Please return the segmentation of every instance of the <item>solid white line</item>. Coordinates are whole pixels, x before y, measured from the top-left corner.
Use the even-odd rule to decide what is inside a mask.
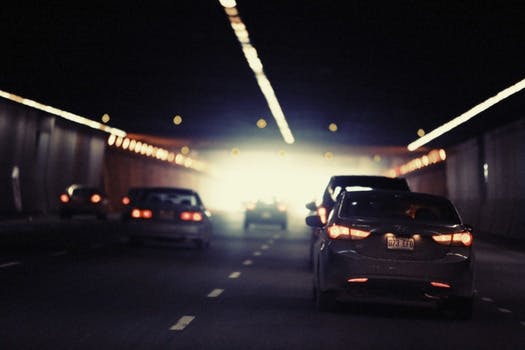
[[[228,277],[228,278],[233,279],[239,278],[241,274],[241,272],[232,272]]]
[[[487,297],[483,297],[482,299],[481,297],[481,300],[487,302],[491,303],[495,301],[491,298]]]
[[[67,251],[56,251],[58,252],[51,253],[50,256],[54,257],[66,255],[67,253]]]
[[[262,253],[260,251],[256,251],[252,254],[255,256],[260,256]]]
[[[245,260],[242,264],[246,266],[252,265],[253,263],[253,261],[251,260]]]
[[[209,298],[215,298],[219,296],[224,290],[225,289],[214,289],[214,290],[210,292],[207,296]]]
[[[502,308],[498,308],[498,312],[499,311],[503,313],[512,313],[512,311],[508,309]]]
[[[176,324],[171,327],[170,326],[170,330],[177,331],[181,331],[191,323],[195,318],[195,316],[191,316],[187,315],[180,318]]]
[[[0,268],[3,268],[17,265],[22,264],[18,261],[11,261],[13,262],[9,262],[2,264],[0,264]]]
[[[263,250],[267,250],[269,247],[269,246],[265,244],[261,246],[262,251]]]

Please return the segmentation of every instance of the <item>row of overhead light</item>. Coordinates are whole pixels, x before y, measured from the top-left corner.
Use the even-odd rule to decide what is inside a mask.
[[[402,165],[396,167],[387,171],[387,175],[391,177],[396,177],[404,175],[421,169],[434,164],[442,162],[446,160],[446,153],[444,149],[435,149],[420,157],[412,159],[412,160]]]
[[[106,132],[110,134],[107,141],[108,145],[123,149],[141,155],[188,168],[199,171],[205,170],[205,164],[199,161],[180,153],[171,152],[165,149],[127,137],[127,133],[124,131],[84,117],[68,112],[10,93],[0,90],[0,97],[37,109],[88,127]]]
[[[41,110],[76,123],[80,124],[115,135],[122,137],[126,137],[126,132],[122,130],[116,128],[110,127],[104,124],[78,115],[68,112],[25,98],[21,97],[17,95],[0,90],[0,96],[4,98],[27,106]]]
[[[254,46],[251,44],[248,32],[245,25],[240,17],[237,9],[235,0],[219,0],[225,11],[236,36],[241,45],[242,50],[250,68],[254,73],[258,84],[267,102],[271,112],[278,126],[284,141],[288,144],[293,144],[295,140],[289,127],[283,112],[270,82],[264,72],[262,63]]]
[[[164,162],[171,163],[188,168],[199,171],[205,170],[205,164],[202,162],[180,153],[171,152],[163,148],[159,147],[127,137],[123,137],[111,134],[108,139],[108,145],[127,151],[144,156],[153,158]]]

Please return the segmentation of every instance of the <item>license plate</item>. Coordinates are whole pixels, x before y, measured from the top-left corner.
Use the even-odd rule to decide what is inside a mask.
[[[263,212],[262,214],[262,218],[271,218],[271,216],[272,216],[270,212]]]
[[[412,238],[398,238],[388,237],[387,240],[387,247],[388,249],[397,250],[410,250],[410,251],[414,250],[414,244],[415,246],[414,239]]]
[[[171,211],[161,210],[159,213],[159,218],[162,219],[173,219],[174,215],[173,216],[173,211]]]

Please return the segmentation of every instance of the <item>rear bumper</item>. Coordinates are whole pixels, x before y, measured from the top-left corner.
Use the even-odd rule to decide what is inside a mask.
[[[130,222],[125,222],[125,229],[129,237],[148,239],[147,238],[155,239],[178,240],[209,240],[211,233],[211,225],[199,223],[197,224],[179,224],[155,222]]]
[[[458,254],[450,254],[440,259],[421,261],[403,261],[371,258],[359,255],[354,251],[334,252],[328,250],[321,259],[318,272],[319,286],[322,291],[334,291],[339,299],[401,301],[438,301],[453,298],[471,298],[474,293],[474,255],[466,256]],[[430,282],[441,282],[450,287],[434,286]],[[357,278],[367,278],[365,283],[358,280],[348,281]]]

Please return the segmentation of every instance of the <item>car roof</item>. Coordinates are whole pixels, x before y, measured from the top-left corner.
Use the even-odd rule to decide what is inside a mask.
[[[340,186],[356,186],[376,188],[393,188],[401,190],[409,190],[408,184],[405,178],[394,178],[385,176],[367,175],[337,175],[331,177],[329,183],[331,187]]]
[[[370,190],[360,191],[362,190],[354,191],[344,191],[345,195],[360,194],[365,194],[367,193],[371,195],[390,195],[395,196],[399,198],[414,199],[418,199],[416,198],[422,199],[447,202],[452,204],[448,198],[443,196],[420,192],[413,192],[397,190],[388,190],[379,189],[375,190]]]
[[[142,187],[131,187],[128,191],[128,193],[133,192],[141,191],[162,192],[162,191],[169,192],[177,192],[183,194],[197,194],[197,192],[191,189],[185,188],[174,187],[164,186],[144,186]]]

